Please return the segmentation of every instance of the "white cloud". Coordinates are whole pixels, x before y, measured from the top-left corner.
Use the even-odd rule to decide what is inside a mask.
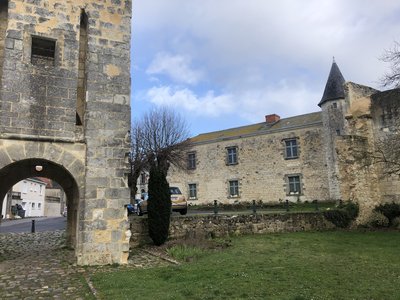
[[[332,56],[336,56],[339,66],[349,66],[350,72],[344,76],[357,82],[371,84],[384,70],[385,66],[378,59],[384,48],[389,47],[392,40],[399,37],[398,28],[400,21],[395,16],[399,14],[400,2],[390,0],[373,1],[357,0],[306,0],[302,1],[294,0],[269,1],[261,0],[208,0],[200,1],[172,0],[167,2],[158,0],[136,1],[136,15],[141,26],[135,28],[140,32],[147,29],[150,38],[154,34],[154,40],[176,53],[190,53],[192,57],[201,62],[208,71],[211,81],[220,81],[225,85],[234,76],[240,76],[241,69],[261,64],[268,68],[278,76],[295,66],[302,66],[317,72],[327,72]],[[230,72],[228,77],[221,76]]]
[[[147,70],[147,85],[133,88],[147,90],[149,81],[153,87],[147,91],[145,99],[152,103],[173,105],[187,112],[209,117],[221,123],[221,130],[226,119],[236,119],[242,124],[246,122],[260,122],[265,114],[276,113],[284,117],[320,110],[317,105],[322,95],[333,57],[334,56],[346,80],[378,88],[378,81],[388,66],[378,59],[386,48],[390,48],[394,40],[400,40],[399,29],[400,2],[391,0],[370,1],[360,0],[283,0],[277,1],[255,0],[191,0],[137,0],[134,6],[133,60],[140,60],[141,69]]]
[[[317,105],[321,99],[321,95],[318,93],[310,91],[306,86],[300,84],[296,85],[290,85],[285,81],[281,81],[277,86],[265,87],[264,89],[248,90],[238,93],[236,96],[237,101],[236,106],[242,108],[238,111],[238,115],[250,123],[262,122],[265,115],[270,114],[277,114],[283,117],[288,117],[320,110]]]
[[[154,87],[147,91],[147,97],[149,101],[159,106],[170,106],[177,107],[188,112],[201,116],[215,117],[226,114],[232,113],[236,108],[232,100],[233,100],[231,95],[222,95],[216,96],[213,91],[209,91],[203,96],[198,96],[192,91],[186,88],[183,89],[175,88],[168,86],[164,86],[160,87]]]
[[[241,91],[231,94],[230,93],[217,95],[212,91],[207,92],[204,96],[199,96],[192,90],[185,88],[174,87],[168,86],[154,87],[148,90],[145,97],[152,103],[158,106],[170,106],[178,108],[182,114],[188,113],[206,117],[217,117],[229,115],[233,113],[237,116],[249,122],[262,122],[264,115],[276,113],[284,117],[286,117],[319,110],[317,105],[321,98],[320,94],[311,92],[304,86],[292,86],[283,81],[276,87],[267,87],[263,89],[258,89]]]
[[[147,69],[146,73],[150,75],[165,75],[169,76],[172,80],[178,83],[193,85],[197,84],[202,78],[202,72],[198,70],[194,70],[191,66],[191,60],[188,56],[178,55],[172,55],[165,52],[161,52],[156,54],[155,58]]]

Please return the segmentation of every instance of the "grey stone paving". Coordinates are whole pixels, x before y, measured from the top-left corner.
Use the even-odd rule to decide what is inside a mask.
[[[90,276],[96,272],[106,272],[110,270],[116,271],[115,267],[80,267],[74,265],[74,252],[65,247],[65,231],[53,231],[55,232],[29,233],[0,233],[0,299],[97,299],[89,287]],[[170,262],[159,258],[144,251],[136,250],[131,255],[128,266],[122,266],[119,268],[144,268],[169,264]]]

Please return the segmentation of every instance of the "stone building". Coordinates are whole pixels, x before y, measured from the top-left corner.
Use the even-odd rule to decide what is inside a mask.
[[[202,134],[192,138],[193,148],[187,155],[187,171],[171,169],[168,177],[170,185],[179,186],[186,194],[191,204],[210,203],[214,200],[224,203],[234,203],[238,201],[251,201],[276,202],[280,200],[298,201],[327,200],[353,200],[359,202],[362,212],[360,220],[365,219],[375,206],[383,201],[400,201],[400,182],[398,177],[390,176],[383,176],[382,166],[374,163],[371,159],[381,136],[391,131],[386,125],[399,116],[400,93],[398,89],[381,92],[371,88],[350,82],[346,82],[337,64],[333,62],[322,98],[319,104],[321,111],[304,115],[281,119],[276,115],[267,115],[264,122],[242,127]]]
[[[15,183],[29,177],[47,177],[59,183],[65,192],[68,210],[67,240],[69,245],[75,249],[77,263],[81,265],[98,264],[126,263],[129,251],[129,229],[124,204],[129,203],[130,193],[127,183],[127,154],[129,150],[130,108],[130,70],[131,0],[37,0],[33,1],[19,0],[0,0],[0,202]]]

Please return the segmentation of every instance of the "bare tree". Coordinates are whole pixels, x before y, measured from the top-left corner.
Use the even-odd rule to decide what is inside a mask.
[[[131,166],[129,183],[131,187],[131,192],[134,196],[137,192],[137,188],[136,184],[138,179],[143,171],[148,171],[153,165],[159,168],[166,176],[169,168],[170,164],[174,165],[179,168],[186,168],[186,153],[190,147],[188,126],[184,119],[177,113],[171,109],[163,108],[154,109],[143,115],[141,119],[134,121],[131,131],[131,143],[130,164]]]
[[[130,168],[129,185],[131,189],[131,194],[136,196],[137,192],[137,181],[140,175],[143,171],[147,169],[147,158],[146,160],[145,150],[143,146],[143,132],[141,126],[139,122],[135,122],[132,126],[131,131],[131,150],[129,160],[130,158]]]
[[[400,43],[396,41],[395,40],[394,45],[391,49],[385,50],[385,51],[381,58],[384,62],[390,63],[390,71],[385,74],[381,80],[382,85],[385,87],[393,87],[397,88],[400,87]]]
[[[147,160],[149,164],[157,166],[166,176],[171,163],[180,169],[186,167],[186,153],[190,147],[189,134],[188,128],[186,123],[182,117],[171,109],[164,108],[160,108],[151,111],[145,114],[141,122],[141,126],[143,131],[143,147],[145,150]]]

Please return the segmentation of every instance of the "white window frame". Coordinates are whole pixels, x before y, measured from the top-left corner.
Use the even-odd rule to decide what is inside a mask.
[[[189,185],[188,183],[189,198],[190,200],[194,200],[197,199],[197,184],[195,183],[190,183]],[[191,193],[194,192],[194,195]]]
[[[238,147],[236,146],[231,146],[226,148],[226,159],[227,165],[234,165],[238,164]]]
[[[299,148],[298,139],[296,138],[289,138],[291,139],[286,139],[284,140],[285,146],[285,159],[295,159],[299,157]]]
[[[228,181],[228,191],[229,197],[234,198],[238,197],[240,196],[239,181],[240,180],[234,179]]]
[[[187,154],[188,164],[188,168],[189,170],[193,170],[196,169],[196,152],[190,152]]]

